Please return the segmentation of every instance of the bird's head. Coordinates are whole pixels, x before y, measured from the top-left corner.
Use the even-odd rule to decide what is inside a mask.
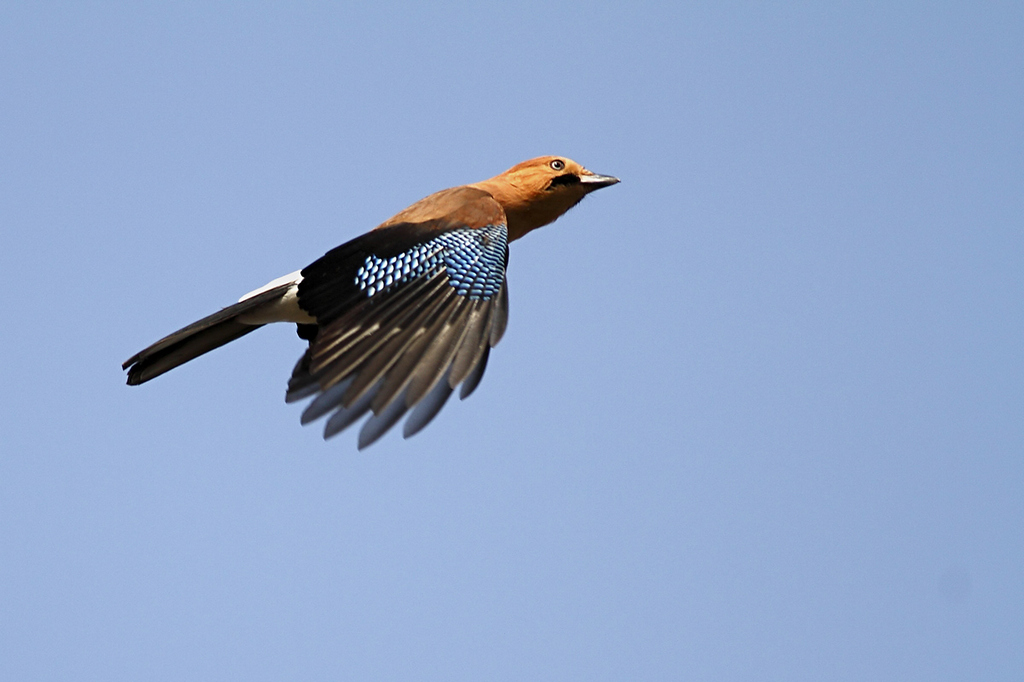
[[[503,206],[508,223],[509,239],[514,240],[532,230],[552,222],[578,203],[590,192],[620,182],[616,177],[595,174],[571,159],[557,156],[543,156],[520,163],[501,174],[490,179],[473,185],[488,192]]]

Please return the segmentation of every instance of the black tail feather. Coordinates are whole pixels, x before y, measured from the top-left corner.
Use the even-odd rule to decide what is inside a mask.
[[[227,307],[188,326],[164,338],[141,351],[124,362],[122,368],[128,370],[127,385],[139,385],[201,355],[252,332],[261,325],[242,324],[237,318],[279,298],[293,285],[287,284],[266,291]]]

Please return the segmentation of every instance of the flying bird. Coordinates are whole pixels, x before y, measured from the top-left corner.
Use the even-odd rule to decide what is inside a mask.
[[[490,179],[437,192],[417,202],[370,231],[330,251],[300,271],[283,276],[247,294],[237,302],[154,343],[123,363],[129,385],[138,385],[272,322],[296,323],[299,337],[309,342],[289,381],[285,401],[289,403],[315,396],[301,416],[303,425],[330,414],[323,433],[326,440],[370,413],[357,438],[360,450],[374,442],[411,410],[402,430],[407,438],[431,422],[458,385],[463,399],[473,392],[482,378],[490,352],[505,332],[508,315],[506,273],[508,243],[556,220],[592,191],[618,183],[618,178],[593,173],[567,157],[545,156],[525,161]]]

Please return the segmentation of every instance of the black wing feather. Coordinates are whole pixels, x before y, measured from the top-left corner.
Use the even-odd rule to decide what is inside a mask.
[[[466,324],[466,332],[457,354],[453,360],[448,379],[449,386],[453,388],[463,382],[476,366],[489,342],[489,333],[492,305],[487,305],[480,301],[475,301]]]
[[[473,392],[483,374],[490,348],[499,341],[507,320],[507,298],[504,274],[507,261],[507,233],[501,208],[488,195],[489,222],[463,220],[455,213],[423,222],[401,222],[382,227],[337,248],[302,271],[298,294],[300,306],[316,319],[318,330],[293,373],[286,398],[291,401],[319,393],[302,414],[304,424],[331,413],[325,428],[325,438],[333,436],[372,411],[359,434],[359,448],[371,445],[412,409],[404,431],[407,437],[419,431],[436,416],[455,388],[462,384],[462,398]],[[475,196],[474,216],[480,215],[480,196]]]

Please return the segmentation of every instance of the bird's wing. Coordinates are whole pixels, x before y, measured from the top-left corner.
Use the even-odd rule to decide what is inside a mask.
[[[317,331],[289,383],[288,401],[319,393],[303,414],[303,424],[333,411],[325,429],[325,438],[335,434],[372,410],[373,414],[358,437],[360,449],[374,442],[412,408],[404,429],[406,438],[424,427],[444,405],[454,388],[462,384],[462,397],[468,396],[480,381],[490,350],[504,333],[508,312],[505,276],[508,234],[504,210],[489,194],[466,186],[434,195],[376,229],[337,248],[303,270],[298,294],[300,307],[317,319]]]

